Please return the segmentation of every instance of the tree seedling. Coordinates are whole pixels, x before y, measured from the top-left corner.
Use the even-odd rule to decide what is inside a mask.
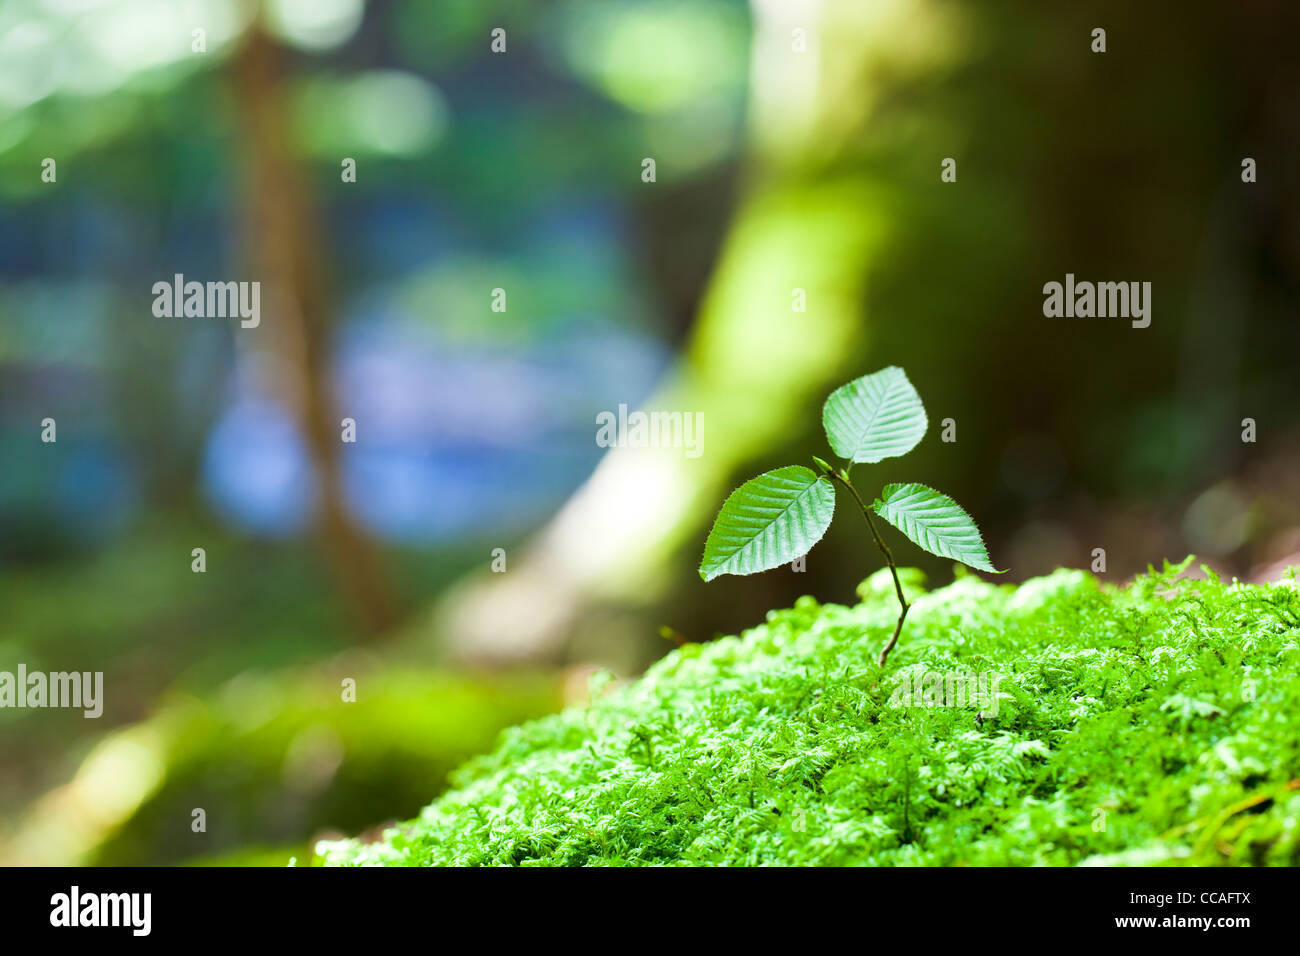
[[[993,567],[975,522],[953,499],[920,483],[887,484],[869,507],[850,480],[851,466],[905,455],[920,442],[929,424],[921,399],[901,368],[892,366],[845,384],[830,394],[823,407],[823,424],[831,449],[846,462],[838,469],[813,455],[819,473],[805,466],[788,466],[765,473],[744,483],[728,497],[710,530],[699,572],[706,582],[722,574],[748,575],[790,563],[808,552],[823,536],[832,521],[837,483],[862,510],[874,542],[883,555],[891,572],[900,609],[897,625],[877,661],[882,668],[899,637],[910,606],[904,594],[891,551],[881,537],[871,516],[874,511],[922,549],[983,571],[1000,573]]]

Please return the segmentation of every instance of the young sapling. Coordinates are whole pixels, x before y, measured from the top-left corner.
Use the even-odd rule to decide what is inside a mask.
[[[823,407],[823,424],[831,449],[846,462],[838,469],[813,455],[819,473],[805,466],[781,467],[745,482],[728,497],[710,530],[699,571],[706,582],[722,574],[746,575],[788,564],[806,553],[822,538],[833,517],[836,484],[844,490],[861,509],[874,542],[883,555],[891,573],[901,611],[891,637],[880,653],[878,663],[883,668],[899,637],[910,606],[903,591],[891,551],[881,537],[872,518],[873,511],[924,550],[983,571],[1000,573],[993,567],[975,522],[953,499],[920,483],[887,484],[872,504],[868,506],[851,481],[851,466],[905,455],[920,442],[929,424],[921,399],[901,368],[891,366],[843,385],[830,394]]]

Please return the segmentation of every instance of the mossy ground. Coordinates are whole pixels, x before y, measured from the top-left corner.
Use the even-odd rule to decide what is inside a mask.
[[[496,751],[461,768],[453,789],[377,844],[321,843],[319,860],[327,864],[451,865],[842,864],[892,865],[1253,864],[1296,865],[1300,857],[1300,594],[1293,581],[1267,587],[1180,578],[1181,566],[1145,576],[1126,589],[1103,586],[1082,571],[1061,571],[1014,588],[967,577],[918,599],[884,672],[874,660],[897,615],[891,588],[878,575],[862,585],[863,603],[848,608],[802,599],[741,636],[675,650],[634,683],[597,696],[593,703],[507,731]],[[997,714],[986,718],[974,707],[891,705],[902,675],[926,672],[998,674]]]

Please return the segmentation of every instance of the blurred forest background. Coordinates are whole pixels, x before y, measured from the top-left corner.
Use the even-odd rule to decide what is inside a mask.
[[[283,862],[321,835],[357,832],[413,813],[504,726],[586,698],[596,668],[630,677],[673,645],[739,631],[803,593],[846,603],[879,562],[851,515],[842,514],[805,568],[702,584],[695,571],[712,515],[735,483],[823,449],[819,404],[836,384],[889,364],[903,365],[926,402],[932,428],[915,454],[876,466],[869,484],[920,479],[948,491],[982,523],[995,562],[1015,581],[1106,555],[1108,581],[1187,554],[1239,577],[1275,579],[1300,559],[1300,274],[1300,77],[1294,5],[1280,1],[1058,4],[917,0],[5,0],[0,18],[0,669],[104,671],[104,716],[65,710],[0,710],[0,863]],[[1152,282],[1152,322],[1043,318],[1042,285],[1070,272],[1080,280]],[[261,281],[262,323],[154,317],[152,285],[179,272],[188,280]],[[597,447],[596,414],[619,407],[704,412],[703,451]],[[905,549],[939,586],[952,567]],[[341,418],[356,420],[357,443],[340,443]],[[1257,160],[1258,182],[1242,183],[1242,158]],[[340,702],[342,679],[356,680],[357,703]],[[1091,52],[1093,28],[1107,29],[1107,52]],[[938,440],[943,418],[956,420],[956,442]],[[57,443],[40,441],[44,418],[56,419]],[[944,158],[956,159],[957,182],[940,182]]]

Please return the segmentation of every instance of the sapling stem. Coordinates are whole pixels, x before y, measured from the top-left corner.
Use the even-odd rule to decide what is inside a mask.
[[[900,609],[900,614],[892,636],[880,653],[877,664],[883,669],[890,652],[896,644],[899,637],[910,606],[905,597],[891,551],[880,535],[871,517],[871,511],[849,480],[847,474],[827,469],[827,473],[833,480],[837,480],[845,487],[860,506],[875,543],[886,559],[894,584]]]

